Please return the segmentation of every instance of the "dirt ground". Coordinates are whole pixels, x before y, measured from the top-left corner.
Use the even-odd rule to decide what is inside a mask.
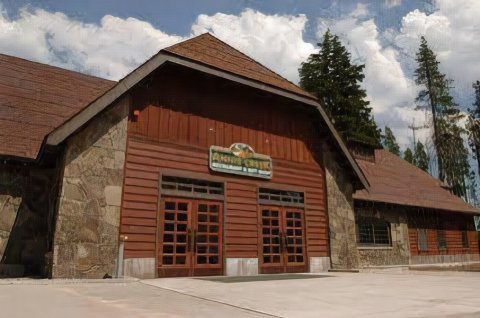
[[[30,317],[47,318],[66,317],[70,318],[91,317],[121,318],[126,317],[285,317],[480,317],[479,272],[455,272],[405,271],[401,272],[333,273],[298,277],[272,276],[260,279],[222,278],[209,279],[185,278],[158,279],[139,281],[122,281],[117,280],[99,281],[33,280],[0,280],[0,305],[1,317]]]

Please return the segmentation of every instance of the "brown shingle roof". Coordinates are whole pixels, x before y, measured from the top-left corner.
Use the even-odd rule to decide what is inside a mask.
[[[33,159],[37,156],[45,136],[81,110],[113,86],[114,82],[43,64],[5,55],[0,54],[0,155]]]
[[[204,34],[161,50],[178,56],[198,62],[256,81],[308,98],[315,99],[314,97],[296,85],[270,70],[256,61],[213,36],[208,33]]]
[[[441,186],[441,182],[425,172],[386,150],[381,149],[375,151],[375,162],[363,160],[356,160],[367,179],[370,184],[370,191],[363,190],[357,191],[354,195],[354,199],[370,201],[390,203],[402,205],[463,212],[478,213],[478,210],[466,203],[460,198],[452,194]]]

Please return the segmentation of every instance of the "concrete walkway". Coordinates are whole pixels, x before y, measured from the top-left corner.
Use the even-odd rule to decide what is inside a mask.
[[[408,271],[396,273],[335,273],[329,277],[308,279],[233,283],[225,283],[183,278],[179,279],[160,279],[143,281],[143,283],[156,286],[190,295],[267,313],[280,317],[449,317],[480,317],[480,273],[454,272],[425,272]]]
[[[227,283],[189,278],[158,279],[141,281],[98,281],[26,280],[14,281],[0,280],[0,303],[1,317],[17,318],[30,317],[47,318],[66,317],[70,318],[99,317],[113,318],[136,317],[310,317],[480,317],[480,273],[464,272],[407,272],[400,273],[334,273],[322,278],[236,282]]]

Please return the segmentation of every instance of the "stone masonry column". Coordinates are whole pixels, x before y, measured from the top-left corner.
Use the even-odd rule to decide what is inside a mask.
[[[331,264],[333,269],[349,269],[358,267],[358,254],[356,240],[356,233],[354,213],[353,188],[349,174],[338,163],[339,158],[332,150],[325,146],[324,149],[324,161],[326,182],[327,194],[327,202],[330,237],[330,250]]]
[[[102,278],[106,273],[115,277],[118,252],[121,197],[122,192],[129,106],[129,97],[124,97],[94,118],[88,125],[68,138],[65,148],[63,172],[54,240],[52,278]]]

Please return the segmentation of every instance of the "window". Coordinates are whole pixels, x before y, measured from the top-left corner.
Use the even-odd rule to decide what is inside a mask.
[[[438,249],[445,249],[447,248],[447,244],[445,235],[445,231],[443,230],[437,230],[437,243]]]
[[[421,251],[427,251],[428,249],[427,230],[425,229],[417,229],[418,245],[418,250]]]
[[[224,192],[224,187],[223,183],[210,181],[179,177],[167,176],[163,175],[162,180],[161,187],[164,194],[206,198],[210,197],[215,198],[223,196]]]
[[[469,244],[468,231],[465,230],[461,232],[462,234],[462,247],[465,248],[469,248]]]
[[[280,190],[277,190],[265,188],[259,188],[258,196],[260,203],[265,204],[275,204],[293,206],[297,206],[301,207],[304,206],[304,193],[300,192]]]
[[[383,220],[377,218],[371,217],[356,217],[357,229],[357,242],[362,245],[391,246],[390,229],[390,224]]]

